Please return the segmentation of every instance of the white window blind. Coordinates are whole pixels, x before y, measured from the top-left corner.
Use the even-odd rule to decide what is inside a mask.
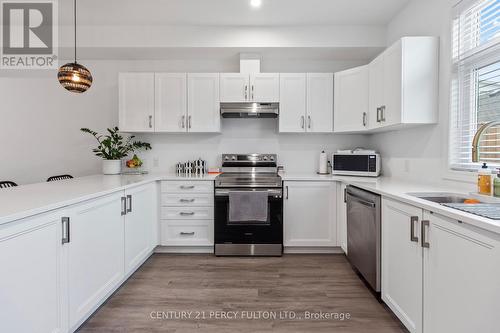
[[[456,6],[453,24],[453,77],[451,91],[450,144],[449,154],[450,168],[460,170],[477,170],[478,164],[472,163],[472,142],[474,135],[481,124],[491,121],[500,121],[500,0],[464,0]],[[486,162],[493,166],[500,166],[500,125],[486,132],[480,143],[480,162]]]

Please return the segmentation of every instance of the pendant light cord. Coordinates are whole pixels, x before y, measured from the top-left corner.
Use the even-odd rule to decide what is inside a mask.
[[[77,52],[76,48],[77,42],[77,33],[76,29],[77,25],[77,13],[76,0],[74,0],[74,62],[77,63]]]

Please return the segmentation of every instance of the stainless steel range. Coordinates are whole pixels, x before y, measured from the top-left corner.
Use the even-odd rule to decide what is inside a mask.
[[[277,156],[273,154],[222,154],[222,174],[215,179],[215,221],[214,226],[215,252],[216,256],[281,256],[283,249],[283,211],[282,180],[277,171]]]

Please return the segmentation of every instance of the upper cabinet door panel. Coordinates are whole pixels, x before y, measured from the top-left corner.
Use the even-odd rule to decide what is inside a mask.
[[[155,131],[160,132],[185,132],[187,128],[186,125],[187,99],[187,92],[186,73],[155,73]]]
[[[336,73],[334,78],[334,131],[339,133],[344,132],[353,132],[364,131],[368,129],[369,97],[369,70],[367,65]]]
[[[306,98],[306,74],[297,73],[291,74],[282,74],[280,76],[280,103],[279,126],[279,132],[304,132],[305,130]]]
[[[280,83],[279,79],[280,75],[273,73],[260,73],[258,74],[254,74],[250,76],[250,100],[257,102],[279,102],[280,98]]]
[[[333,73],[307,73],[307,103],[306,132],[329,133],[333,132]]]
[[[382,126],[381,121],[381,108],[384,102],[384,60],[380,57],[372,61],[369,65],[369,111],[368,118],[369,128],[372,129]]]
[[[155,105],[154,88],[155,82],[154,77],[154,73],[119,73],[119,126],[121,131],[128,132],[154,132],[154,103]]]
[[[220,73],[220,102],[245,102],[250,100],[249,83],[249,77],[247,74],[233,73]]]
[[[383,69],[384,73],[383,82],[384,91],[383,92],[384,99],[383,108],[381,111],[381,122],[383,126],[390,126],[401,123],[402,107],[402,84],[403,80],[402,65],[402,42],[400,41],[393,45],[384,53],[383,60]]]
[[[189,132],[220,132],[220,113],[219,90],[219,73],[208,73],[194,74],[190,73],[188,76],[188,119],[187,124]]]

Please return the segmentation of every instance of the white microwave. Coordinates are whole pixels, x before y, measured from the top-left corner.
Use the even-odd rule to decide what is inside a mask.
[[[332,156],[332,174],[337,175],[362,176],[375,177],[379,176],[381,165],[379,153],[355,151],[351,153],[334,153]]]

